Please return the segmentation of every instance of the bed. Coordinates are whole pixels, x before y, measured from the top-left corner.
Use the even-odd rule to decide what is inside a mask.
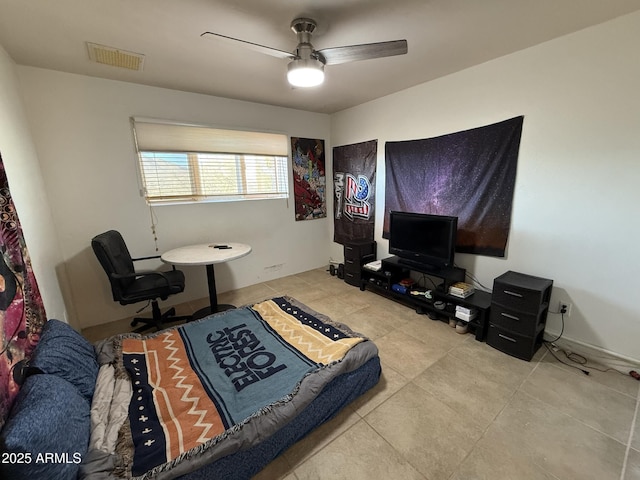
[[[121,334],[92,346],[65,323],[50,319],[45,325],[26,378],[0,435],[3,459],[0,463],[0,478],[178,479],[249,479],[281,453],[378,382],[381,370],[375,343],[287,296],[277,297],[149,335]]]

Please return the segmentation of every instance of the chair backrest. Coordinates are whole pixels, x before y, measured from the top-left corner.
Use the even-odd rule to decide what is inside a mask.
[[[135,281],[134,277],[127,279],[115,279],[112,274],[117,274],[126,275],[135,273],[135,271],[132,258],[121,234],[113,229],[96,236],[92,239],[91,244],[95,254],[106,273],[109,279],[114,300],[118,301],[122,300],[123,292]]]

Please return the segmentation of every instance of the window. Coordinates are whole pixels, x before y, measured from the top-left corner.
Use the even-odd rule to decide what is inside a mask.
[[[206,201],[225,201],[272,198],[288,198],[288,140],[286,135],[269,133],[217,129],[209,127],[179,124],[148,120],[132,119],[138,153],[142,190],[148,204],[160,204]]]

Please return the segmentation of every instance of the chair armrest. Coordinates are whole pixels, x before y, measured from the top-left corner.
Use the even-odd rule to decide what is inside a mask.
[[[162,257],[159,255],[155,255],[157,256],[151,256],[135,258],[132,258],[132,261],[137,261],[155,259],[159,259]],[[177,270],[176,269],[175,265],[172,265],[172,269],[175,270]]]
[[[132,261],[139,261],[143,260],[156,259],[161,258],[160,254],[155,256],[151,256],[135,258],[132,258]]]
[[[163,272],[151,270],[141,270],[131,274],[122,274],[112,273],[111,276],[113,278],[119,280],[153,275],[160,276],[164,279],[168,287],[170,284],[169,277]]]
[[[135,273],[127,274],[120,274],[113,272],[111,274],[110,272],[110,277],[114,279],[120,280],[124,279],[135,278],[136,276],[136,274]]]

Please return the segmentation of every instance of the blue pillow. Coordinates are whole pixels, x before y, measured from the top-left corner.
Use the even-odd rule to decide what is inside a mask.
[[[58,320],[52,319],[45,323],[41,335],[30,362],[31,366],[37,367],[45,373],[56,375],[66,380],[78,389],[87,401],[91,404],[99,367],[93,346],[81,335],[67,324]]]
[[[14,480],[55,479],[76,479],[80,462],[87,452],[90,433],[90,406],[76,388],[64,379],[52,375],[36,374],[27,378],[16,398],[9,417],[0,434],[0,450],[9,461],[0,462],[0,477]]]

